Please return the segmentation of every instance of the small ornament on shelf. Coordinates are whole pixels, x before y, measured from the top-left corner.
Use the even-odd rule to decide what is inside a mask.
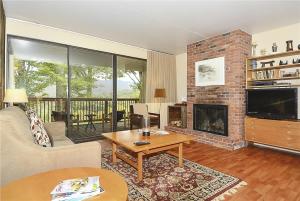
[[[271,61],[259,62],[261,63],[261,67],[265,67],[266,63],[267,64],[271,65],[269,66],[272,67],[275,61],[273,60]]]
[[[286,51],[288,52],[289,51],[293,51],[293,40],[290,40],[286,41],[286,43],[287,47],[286,45]]]
[[[298,46],[298,50],[300,50],[300,43]]]
[[[293,59],[292,63],[295,64],[296,64],[300,63],[300,59]]]
[[[276,43],[273,43],[272,50],[272,52],[277,52],[278,47]]]
[[[281,60],[280,59],[279,65],[287,65],[288,63],[287,59],[285,62]]]
[[[266,49],[261,49],[260,53],[261,53],[262,56],[266,55],[266,51],[267,53]]]
[[[257,67],[257,61],[256,60],[252,60],[252,64],[251,62],[252,69],[256,69]]]
[[[257,43],[255,42],[253,42],[251,46],[252,46],[252,56],[256,56],[256,51]]]

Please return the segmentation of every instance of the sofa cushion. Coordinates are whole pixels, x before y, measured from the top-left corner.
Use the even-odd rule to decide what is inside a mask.
[[[69,145],[73,145],[74,144],[71,140],[67,138],[68,139],[58,140],[54,140],[54,145],[52,146],[57,147]]]
[[[51,141],[43,125],[43,123],[41,119],[35,116],[36,117],[31,117],[31,122],[30,126],[34,142],[35,143],[40,145],[44,147],[50,147],[52,146]]]

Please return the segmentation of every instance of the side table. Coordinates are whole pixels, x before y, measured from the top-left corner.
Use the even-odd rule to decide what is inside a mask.
[[[59,182],[63,180],[68,179],[91,176],[99,176],[101,186],[105,191],[99,195],[93,197],[87,200],[108,201],[126,201],[128,197],[128,188],[124,178],[117,174],[112,171],[104,169],[83,167],[84,168],[70,168],[54,170],[46,172],[23,178],[19,180],[14,181],[6,185],[0,189],[0,200],[10,201],[25,200],[51,200],[50,193]]]

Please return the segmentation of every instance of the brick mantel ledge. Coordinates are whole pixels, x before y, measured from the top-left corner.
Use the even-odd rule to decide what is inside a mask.
[[[169,126],[165,126],[165,130],[184,134],[189,135],[191,135],[195,137],[197,142],[203,143],[222,148],[229,150],[235,150],[246,146],[246,141],[242,139],[239,140],[235,139],[230,139],[230,137],[222,136],[199,131],[193,130],[186,128],[182,128]]]

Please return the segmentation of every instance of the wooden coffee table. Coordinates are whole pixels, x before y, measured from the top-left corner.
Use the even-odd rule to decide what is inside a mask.
[[[1,195],[0,200],[12,201],[23,200],[29,201],[51,200],[50,193],[57,184],[62,180],[76,178],[80,177],[95,176],[99,176],[101,185],[104,190],[104,192],[97,196],[95,196],[87,200],[107,201],[111,200],[116,201],[126,201],[128,196],[128,190],[127,185],[124,179],[118,174],[108,170],[97,168],[92,168],[84,167],[82,168],[74,168],[60,169],[42,173],[31,176],[18,180],[12,182],[0,189],[0,193]]]
[[[112,160],[114,164],[117,158],[121,159],[132,166],[137,169],[138,173],[138,181],[141,181],[143,177],[142,174],[142,170],[143,156],[149,154],[158,153],[156,152],[166,151],[174,148],[178,148],[178,153],[179,167],[183,167],[183,159],[182,155],[183,147],[183,143],[188,143],[195,138],[187,135],[175,133],[176,132],[170,132],[170,134],[165,135],[161,135],[153,134],[150,136],[143,136],[136,130],[131,130],[127,131],[121,131],[103,134],[103,136],[112,141]],[[137,154],[137,163],[136,163],[127,157],[123,154],[117,152],[117,145],[133,152]],[[137,146],[133,143],[137,141],[147,141],[151,143],[147,145]]]

